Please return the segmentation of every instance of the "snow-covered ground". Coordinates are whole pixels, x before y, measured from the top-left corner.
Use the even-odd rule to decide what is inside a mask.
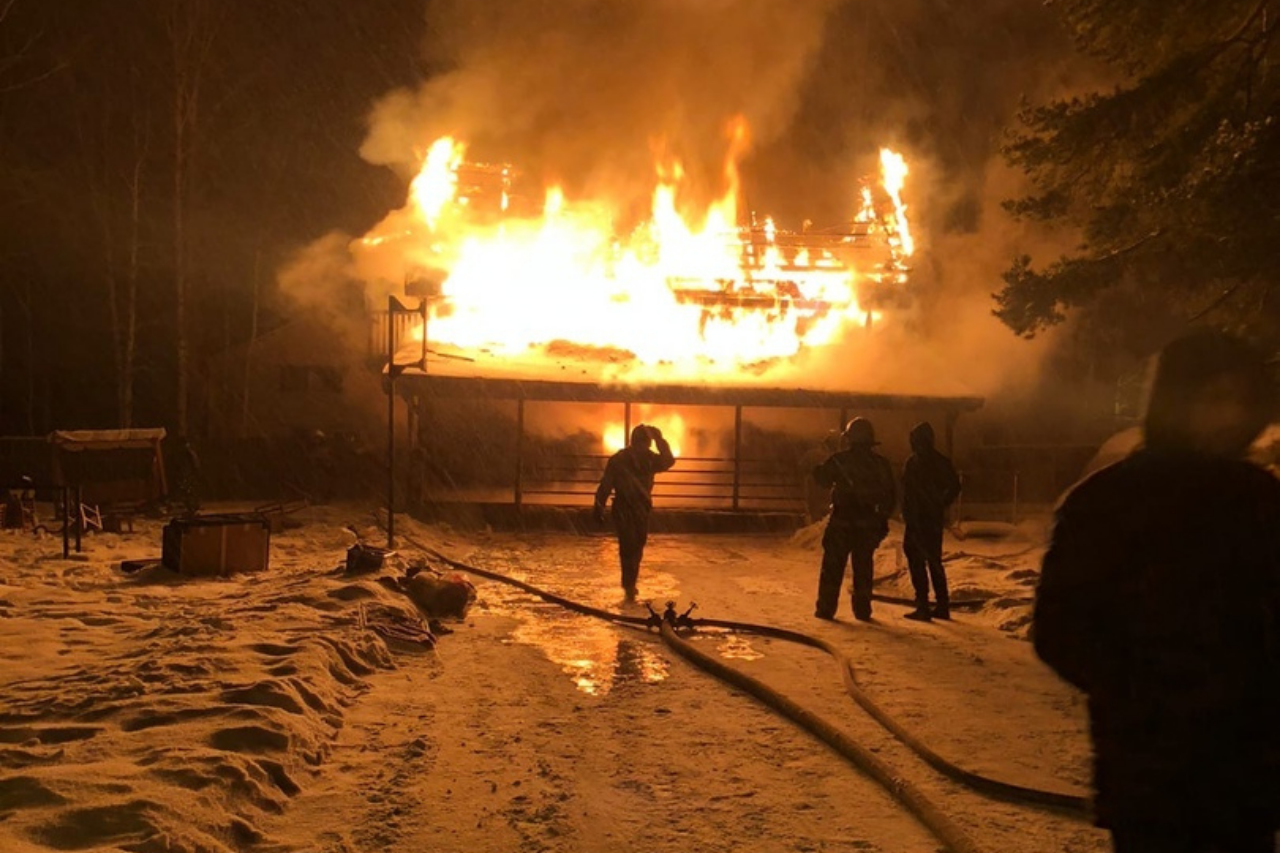
[[[675,655],[659,637],[568,613],[504,585],[477,579],[478,601],[432,651],[385,639],[373,627],[418,618],[409,601],[375,576],[347,577],[336,571],[354,537],[344,526],[368,527],[371,516],[355,508],[312,508],[299,515],[305,526],[273,537],[270,570],[227,580],[190,580],[159,569],[124,575],[119,560],[159,555],[161,522],[140,522],[135,533],[90,535],[79,559],[62,560],[59,541],[11,531],[0,533],[0,851],[125,850],[143,853],[214,851],[550,851],[669,850],[763,851],[933,851],[939,846],[890,796],[805,732]],[[783,536],[659,535],[652,538],[641,577],[641,597],[699,604],[695,615],[795,628],[837,642],[857,664],[860,681],[876,700],[939,752],[969,768],[1018,783],[1065,789],[1087,789],[1089,748],[1082,699],[1037,662],[1024,638],[1045,526],[1030,524],[946,541],[954,598],[986,602],[949,623],[916,624],[901,618],[906,608],[881,603],[869,625],[850,620],[847,597],[834,624],[812,619],[819,553],[816,529]],[[1105,835],[1079,822],[985,799],[941,778],[881,729],[844,694],[836,664],[816,650],[755,637],[708,634],[699,643],[839,725],[925,792],[986,851],[1107,850]],[[612,541],[604,536],[467,532],[404,520],[397,525],[415,541],[594,605],[623,610]],[[910,597],[896,530],[877,557],[881,593]]]

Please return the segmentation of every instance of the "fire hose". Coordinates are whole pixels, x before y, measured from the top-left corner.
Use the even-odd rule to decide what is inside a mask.
[[[858,686],[853,663],[834,643],[796,631],[736,621],[695,618],[676,612],[672,602],[661,616],[651,608],[649,617],[627,616],[566,598],[504,574],[457,561],[409,537],[404,537],[411,545],[454,569],[511,586],[571,611],[638,629],[658,629],[663,640],[680,656],[744,691],[823,741],[857,768],[882,786],[953,853],[975,853],[978,849],[963,831],[917,789],[899,776],[888,765],[828,721],[755,678],[696,648],[676,632],[678,628],[708,627],[768,637],[796,643],[825,651],[839,663],[845,691],[873,718],[938,773],[978,793],[1007,802],[1045,809],[1077,819],[1087,819],[1090,811],[1086,794],[1043,790],[1004,782],[969,771],[940,756],[886,713]]]

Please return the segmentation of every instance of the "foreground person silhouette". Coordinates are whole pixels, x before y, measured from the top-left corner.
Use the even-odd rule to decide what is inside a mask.
[[[1035,652],[1087,696],[1095,755],[1096,819],[1111,832],[1116,853],[1273,853],[1280,820],[1280,481],[1242,458],[1273,413],[1274,393],[1261,358],[1242,342],[1217,333],[1201,333],[1171,343],[1161,355],[1145,420],[1145,446],[1128,458],[1098,472],[1073,489],[1061,506],[1037,593],[1033,625]]]
[[[668,442],[657,427],[641,424],[632,429],[629,446],[615,453],[608,461],[595,496],[593,514],[597,523],[603,523],[604,508],[612,492],[612,517],[618,541],[622,588],[628,600],[636,599],[639,570],[647,539],[655,475],[670,469],[675,463],[675,458]],[[656,443],[657,453],[649,448]]]

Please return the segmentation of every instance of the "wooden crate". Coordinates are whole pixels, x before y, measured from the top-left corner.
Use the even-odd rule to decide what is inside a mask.
[[[162,562],[170,570],[188,575],[222,577],[241,572],[265,571],[269,562],[270,525],[266,518],[257,514],[222,514],[193,516],[171,520],[165,527],[163,533]]]

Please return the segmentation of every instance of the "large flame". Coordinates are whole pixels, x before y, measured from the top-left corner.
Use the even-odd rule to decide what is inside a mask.
[[[906,212],[906,205],[902,202],[901,193],[909,171],[904,156],[888,149],[881,149],[881,163],[884,181],[884,186],[894,205],[894,216],[890,229],[893,238],[901,248],[902,254],[909,257],[914,251],[914,241],[912,237]]]
[[[616,378],[699,378],[736,373],[838,341],[848,326],[865,326],[876,314],[858,301],[862,287],[901,284],[914,245],[901,195],[907,171],[905,159],[888,149],[881,152],[884,204],[877,206],[870,186],[857,187],[858,210],[847,227],[825,232],[784,232],[768,217],[744,225],[739,215],[739,161],[747,147],[747,125],[740,119],[730,123],[722,176],[724,193],[699,211],[688,210],[686,177],[680,161],[657,153],[650,216],[627,233],[618,233],[618,214],[607,202],[568,198],[558,185],[548,186],[540,203],[523,210],[512,201],[512,168],[466,163],[464,143],[448,137],[433,142],[411,187],[409,207],[392,215],[355,247],[358,264],[376,269],[388,280],[425,273],[440,282],[440,295],[430,307],[431,344],[479,350],[524,361],[571,349],[600,356]]]

